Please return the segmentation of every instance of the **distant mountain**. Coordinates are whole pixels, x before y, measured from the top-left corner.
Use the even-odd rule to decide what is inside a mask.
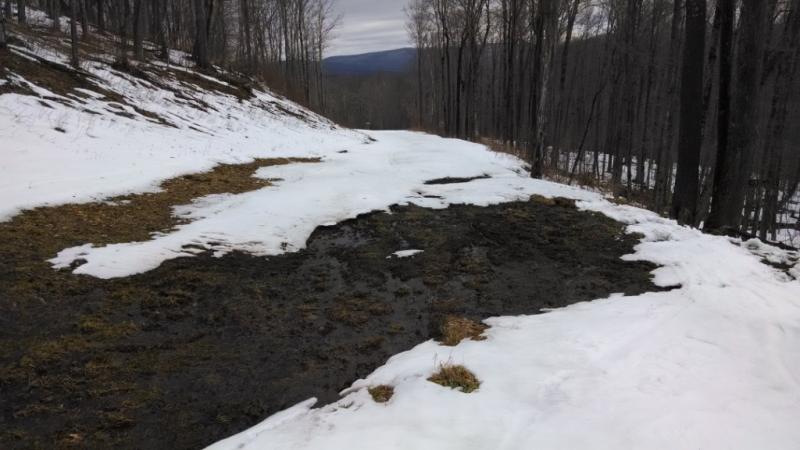
[[[390,73],[403,73],[411,70],[416,53],[416,49],[412,48],[398,49],[354,55],[333,56],[323,60],[323,69],[327,75],[369,75],[381,72]]]

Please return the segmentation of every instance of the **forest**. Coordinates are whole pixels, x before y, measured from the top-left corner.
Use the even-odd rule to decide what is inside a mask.
[[[800,120],[800,12],[800,2],[793,0],[713,0],[707,1],[631,0],[603,1],[572,0],[414,0],[407,8],[409,34],[418,50],[415,68],[403,77],[365,76],[351,97],[329,101],[332,117],[354,127],[369,123],[422,130],[482,142],[530,161],[534,176],[596,186],[688,224],[712,230],[785,242],[797,230],[800,130],[790,125]],[[372,106],[367,118],[358,106],[374,92],[407,92],[412,83],[415,95],[406,95],[403,102]]]
[[[800,132],[790,124],[800,121],[800,84],[797,79],[800,60],[800,1],[792,0],[653,0],[569,1],[548,0],[417,0],[410,5],[408,27],[419,51],[416,72],[417,97],[413,117],[417,126],[460,138],[489,140],[527,157],[536,177],[550,174],[570,180],[580,178],[608,183],[619,194],[695,226],[703,223],[706,229],[734,231],[776,240],[779,230],[795,228],[798,217],[797,191],[800,180]]]
[[[68,29],[73,43],[73,65],[80,65],[79,41],[91,38],[93,32],[109,38],[116,43],[117,64],[126,66],[129,60],[167,59],[169,49],[189,50],[199,67],[210,70],[217,66],[266,81],[275,89],[308,106],[323,109],[324,101],[320,63],[326,46],[337,20],[332,13],[332,0],[58,0],[6,0],[3,7],[4,17],[24,25],[27,21],[25,5],[45,11],[52,17],[69,17]],[[59,33],[58,21],[52,21],[55,31]]]
[[[408,75],[385,74],[357,77],[327,77],[322,70],[323,55],[339,21],[332,0],[31,0],[31,4],[58,16],[71,16],[70,32],[74,42],[89,35],[87,24],[101,34],[109,30],[118,34],[118,64],[126,65],[129,58],[165,57],[168,48],[188,49],[201,68],[222,67],[264,80],[275,90],[348,126],[379,128],[412,128],[480,142],[530,161],[533,176],[599,186],[625,199],[708,230],[786,242],[797,232],[800,176],[800,131],[790,125],[800,120],[800,12],[800,0],[413,0],[407,7],[407,31],[417,51],[414,67]],[[16,8],[16,21],[25,24],[25,8]],[[13,17],[11,0],[4,2],[4,17]],[[79,64],[77,46],[72,58]]]

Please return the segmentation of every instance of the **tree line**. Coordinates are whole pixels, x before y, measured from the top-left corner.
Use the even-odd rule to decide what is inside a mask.
[[[416,90],[410,115],[415,126],[450,136],[490,142],[528,158],[534,178],[549,175],[572,181],[605,182],[619,194],[689,224],[721,232],[746,234],[775,239],[780,229],[798,227],[797,197],[800,180],[800,131],[790,124],[799,123],[800,87],[797,78],[800,62],[800,0],[412,0],[408,8],[408,32],[418,50],[415,70]]]
[[[124,68],[132,61],[154,57],[169,61],[170,48],[188,51],[199,68],[209,70],[219,67],[264,79],[273,87],[297,101],[320,110],[324,108],[324,86],[321,68],[322,57],[338,19],[332,12],[333,0],[29,0],[4,1],[2,18],[5,22],[14,19],[21,26],[28,25],[27,6],[45,11],[51,19],[67,18],[72,46],[72,63],[78,68],[81,58],[80,44],[84,40],[102,37],[113,41],[117,65]],[[61,20],[51,20],[53,32],[61,32]]]

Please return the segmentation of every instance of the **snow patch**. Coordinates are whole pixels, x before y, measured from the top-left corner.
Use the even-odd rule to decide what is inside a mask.
[[[424,252],[424,250],[414,249],[410,249],[408,250],[400,250],[395,252],[388,256],[387,255],[387,259],[394,258],[392,257],[399,258],[404,258],[411,257],[417,254]]]

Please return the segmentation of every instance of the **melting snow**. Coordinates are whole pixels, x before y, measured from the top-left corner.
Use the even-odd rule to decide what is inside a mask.
[[[677,289],[632,297],[614,296],[533,316],[490,318],[486,341],[465,341],[453,348],[429,341],[396,356],[363,380],[356,381],[339,402],[312,410],[313,398],[274,416],[249,430],[209,447],[213,450],[310,449],[340,450],[379,449],[663,449],[686,448],[721,449],[796,449],[800,443],[800,300],[800,283],[761,263],[757,254],[726,238],[705,235],[643,210],[612,204],[598,197],[579,201],[580,208],[598,211],[629,224],[628,231],[641,233],[645,239],[627,259],[652,261],[663,266],[655,271],[656,282],[662,286],[682,285]],[[483,382],[479,390],[468,395],[426,381],[442,361],[465,365]],[[365,388],[382,384],[394,385],[394,397],[386,404],[375,403]],[[553,195],[552,185],[534,183],[541,194]],[[571,194],[564,188],[557,194]]]
[[[480,145],[411,132],[371,132],[376,141],[368,143],[353,142],[348,153],[321,152],[324,159],[320,164],[295,164],[265,167],[258,170],[256,176],[279,181],[273,186],[237,195],[218,196],[176,208],[181,216],[193,220],[174,231],[143,242],[122,243],[81,250],[81,259],[86,262],[73,272],[104,278],[122,277],[155,269],[165,260],[186,256],[185,245],[204,246],[220,255],[237,250],[261,256],[275,255],[304,248],[307,240],[318,226],[351,218],[377,210],[387,210],[391,205],[412,203],[433,208],[443,208],[456,203],[488,204],[527,199],[532,193],[541,191],[583,199],[600,198],[595,194],[531,179],[522,170],[523,162],[515,158],[490,152]],[[477,168],[492,176],[467,183],[426,185],[424,181],[444,175],[458,177],[474,174]],[[73,264],[75,251],[66,249],[50,261],[59,269]],[[310,142],[304,147],[310,150],[317,148]]]
[[[423,252],[425,250],[412,249],[408,249],[410,250],[400,250],[393,253],[389,256],[387,256],[387,260],[393,257],[400,258],[405,258],[410,257]]]

